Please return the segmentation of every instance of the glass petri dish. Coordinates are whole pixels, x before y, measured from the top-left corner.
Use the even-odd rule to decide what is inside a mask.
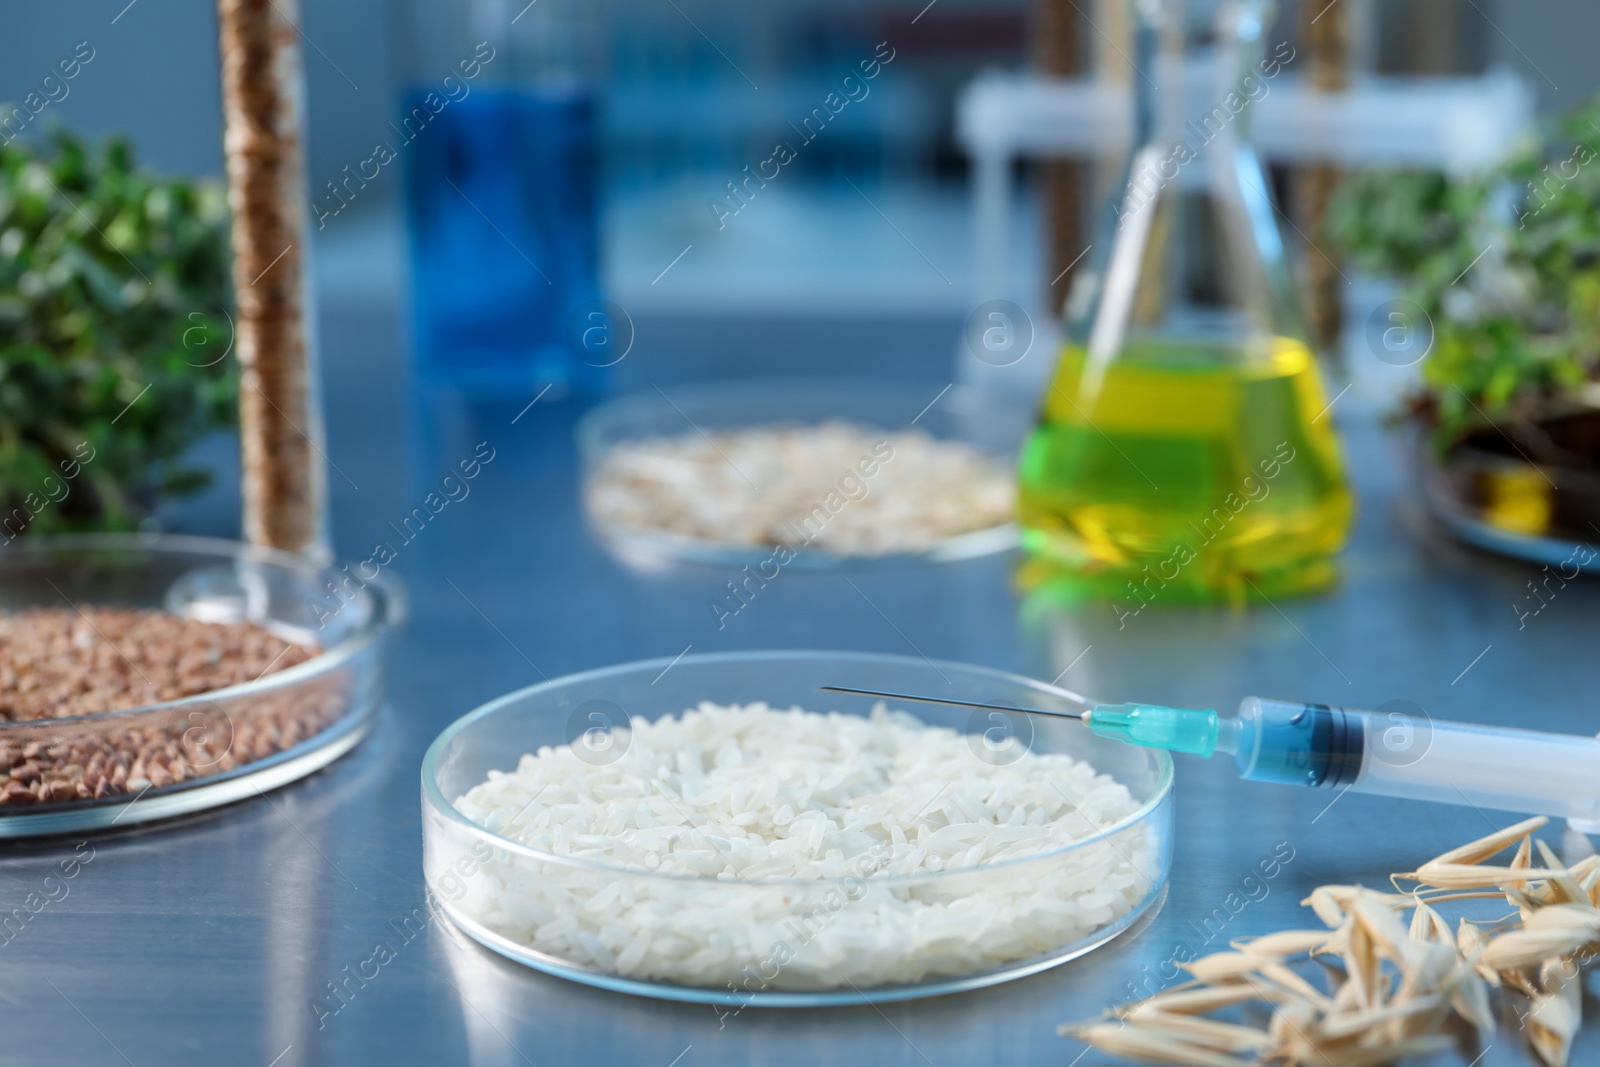
[[[0,613],[34,607],[113,606],[151,608],[214,622],[250,621],[288,640],[317,643],[323,651],[306,661],[253,681],[190,697],[110,712],[53,719],[0,722],[0,768],[9,772],[31,754],[83,779],[83,764],[96,756],[131,763],[136,754],[162,752],[179,780],[103,796],[30,804],[0,803],[0,839],[123,826],[202,810],[254,795],[309,774],[353,748],[368,729],[382,696],[381,643],[395,616],[395,604],[384,589],[289,553],[218,539],[164,535],[72,535],[17,540],[0,551]]]
[[[594,508],[594,478],[608,454],[619,445],[647,439],[782,425],[808,427],[835,420],[892,433],[916,428],[940,440],[961,441],[997,459],[1008,471],[1014,468],[1020,444],[1032,422],[1032,412],[997,404],[974,390],[944,382],[910,383],[867,379],[779,378],[682,386],[625,396],[594,408],[578,423],[577,440],[582,469],[584,514],[601,542],[624,559],[646,565],[672,560],[755,566],[772,558],[776,545],[705,540],[661,529],[607,521]],[[782,565],[803,568],[833,568],[895,562],[929,562],[968,559],[1011,550],[1019,543],[1016,523],[1009,521],[936,540],[918,551],[875,554],[837,552],[820,545],[807,545]]]
[[[1142,922],[1162,901],[1172,852],[1172,763],[1168,754],[1099,739],[1072,721],[1016,715],[1003,724],[1018,749],[996,752],[984,743],[998,724],[987,712],[920,704],[904,708],[919,719],[969,735],[975,758],[1004,759],[1004,751],[1071,754],[1125,785],[1138,805],[1136,812],[1066,847],[989,865],[903,875],[875,873],[833,880],[739,879],[676,876],[546,852],[498,835],[466,818],[452,802],[495,771],[511,771],[525,751],[572,742],[601,724],[680,713],[704,701],[868,714],[875,699],[815,691],[823,684],[933,693],[958,699],[1071,709],[1038,681],[984,668],[887,655],[797,651],[711,654],[620,665],[548,681],[497,699],[450,725],[429,748],[422,767],[424,871],[432,906],[470,937],[503,956],[544,972],[597,987],[665,999],[726,1005],[811,1006],[912,999],[991,985],[1041,971],[1087,953]],[[634,964],[599,938],[625,933],[687,940],[714,927],[717,947],[711,964]],[[899,977],[875,980],[866,976],[885,973],[885,948],[871,943],[875,924],[904,920],[909,909],[946,925],[888,965]],[[575,940],[549,935],[574,923],[585,932]],[[590,751],[607,751],[589,734]],[[982,945],[966,937],[980,929]]]

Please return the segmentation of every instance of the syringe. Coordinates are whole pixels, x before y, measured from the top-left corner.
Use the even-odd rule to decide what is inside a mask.
[[[1241,779],[1344,790],[1586,820],[1600,820],[1600,738],[1433,720],[1421,712],[1363,710],[1247,696],[1231,718],[1209,709],[1186,709],[1147,704],[1095,704],[1063,689],[1053,691],[1085,706],[1082,712],[1057,711],[828,686],[827,690],[903,700],[1072,718],[1081,721],[1099,736],[1137,745],[1206,757],[1229,753]]]

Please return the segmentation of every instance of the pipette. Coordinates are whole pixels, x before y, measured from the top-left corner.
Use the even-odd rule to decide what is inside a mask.
[[[1097,735],[1131,744],[1206,757],[1229,753],[1241,779],[1319,787],[1595,821],[1600,818],[1600,738],[1433,720],[1422,712],[1359,710],[1328,705],[1246,697],[1231,718],[1209,709],[1175,708],[1149,704],[1099,704],[1053,686],[1051,692],[1080,704],[1083,711],[1061,711],[919,696],[837,686],[821,686],[825,690],[892,699],[1077,719]]]

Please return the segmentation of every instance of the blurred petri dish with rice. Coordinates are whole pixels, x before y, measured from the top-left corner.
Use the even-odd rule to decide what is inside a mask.
[[[997,720],[935,705],[899,710],[866,698],[815,692],[820,684],[940,689],[958,698],[1015,703],[1056,699],[1037,682],[980,668],[875,654],[768,652],[697,656],[621,666],[554,680],[502,698],[457,721],[435,741],[423,763],[424,869],[433,904],[471,937],[511,959],[576,981],[649,996],[732,1005],[800,1006],[926,996],[1005,981],[1065,962],[1111,940],[1159,905],[1170,862],[1172,767],[1166,754],[1105,742],[1070,722]]]
[[[17,540],[0,552],[0,839],[121,826],[208,808],[260,793],[319,769],[355,745],[366,732],[381,698],[381,644],[394,619],[394,604],[383,588],[289,553],[208,538],[155,535],[81,535]]]
[[[578,426],[585,514],[604,543],[625,556],[754,564],[769,577],[784,566],[827,567],[853,562],[892,559],[961,559],[1007,550],[1017,543],[1013,516],[1015,453],[1027,423],[1024,414],[984,407],[978,395],[942,382],[925,385],[821,379],[755,381],[667,388],[614,400],[590,412]]]

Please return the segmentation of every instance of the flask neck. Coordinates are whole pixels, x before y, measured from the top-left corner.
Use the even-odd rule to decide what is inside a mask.
[[[1135,144],[1156,150],[1163,157],[1176,153],[1194,158],[1215,144],[1218,155],[1230,155],[1238,145],[1248,142],[1248,118],[1251,107],[1266,95],[1267,85],[1257,71],[1266,0],[1138,0],[1135,48]]]

